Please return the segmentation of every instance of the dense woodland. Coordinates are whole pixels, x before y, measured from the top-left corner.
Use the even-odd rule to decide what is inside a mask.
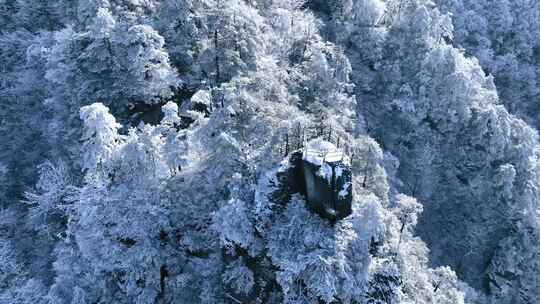
[[[540,1],[531,0],[6,0],[0,0],[0,304],[260,303],[443,304],[540,304],[540,145],[537,130],[540,126]],[[302,148],[308,139],[331,141],[351,157],[352,214],[336,222],[329,221],[306,208],[306,196],[288,191],[279,176],[286,170],[291,151]]]

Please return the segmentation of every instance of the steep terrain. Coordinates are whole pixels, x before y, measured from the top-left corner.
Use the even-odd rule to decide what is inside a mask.
[[[0,303],[494,303],[537,303],[540,299],[539,151],[536,127],[536,46],[531,41],[536,27],[520,31],[540,13],[540,7],[529,1],[509,1],[351,0],[318,1],[286,0],[156,0],[44,1],[0,0],[0,120],[0,137],[5,146],[0,153]],[[472,29],[468,21],[484,20]]]

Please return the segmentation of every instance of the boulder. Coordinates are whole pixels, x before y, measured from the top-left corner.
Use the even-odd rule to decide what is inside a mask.
[[[276,173],[276,180],[272,182],[276,189],[269,194],[269,198],[275,203],[272,208],[283,208],[288,204],[293,194],[298,193],[304,196],[309,210],[332,222],[342,219],[352,213],[352,177],[350,161],[348,157],[331,143],[320,140],[313,140],[305,148],[292,152]]]
[[[351,214],[352,210],[352,178],[350,162],[349,158],[332,144],[328,142],[320,140],[310,141],[303,151],[302,164],[302,170],[305,187],[305,193],[309,209],[323,217],[333,221],[339,220]]]

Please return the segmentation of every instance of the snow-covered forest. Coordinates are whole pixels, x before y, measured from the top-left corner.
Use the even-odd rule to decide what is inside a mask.
[[[379,304],[461,304],[540,304],[540,79],[540,1],[531,0],[0,0],[0,304],[194,304],[198,303]]]

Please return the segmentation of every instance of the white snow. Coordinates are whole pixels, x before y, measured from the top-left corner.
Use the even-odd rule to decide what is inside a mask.
[[[331,183],[332,175],[332,167],[326,163],[323,163],[317,172],[317,175],[322,177],[326,180],[327,180],[329,184]]]
[[[315,139],[309,142],[308,142],[304,150],[303,157],[304,160],[311,163],[315,165],[321,166],[325,162],[335,162],[343,160],[345,156],[343,152],[336,148],[334,144],[320,139]]]
[[[341,166],[336,166],[335,171],[335,175],[336,179],[342,176],[343,171],[343,167]]]
[[[340,198],[345,198],[350,192],[349,187],[350,189],[351,184],[352,183],[348,182],[344,184],[343,187],[338,194]]]
[[[332,208],[328,207],[329,208],[325,208],[325,212],[326,212],[332,216],[336,216],[337,214],[337,210],[336,210]]]
[[[234,108],[230,105],[226,108],[227,113],[232,116],[236,115],[236,112]]]
[[[293,166],[290,163],[290,158],[284,158],[280,163],[280,167],[279,167],[277,172],[281,172],[279,173],[285,172],[291,168]]]
[[[337,149],[333,143],[317,138],[312,140],[307,143],[307,148],[312,150],[325,151],[329,152],[330,151],[337,151]]]
[[[191,98],[191,102],[194,103],[198,103],[210,106],[211,102],[211,95],[209,91],[203,90],[198,90]]]

